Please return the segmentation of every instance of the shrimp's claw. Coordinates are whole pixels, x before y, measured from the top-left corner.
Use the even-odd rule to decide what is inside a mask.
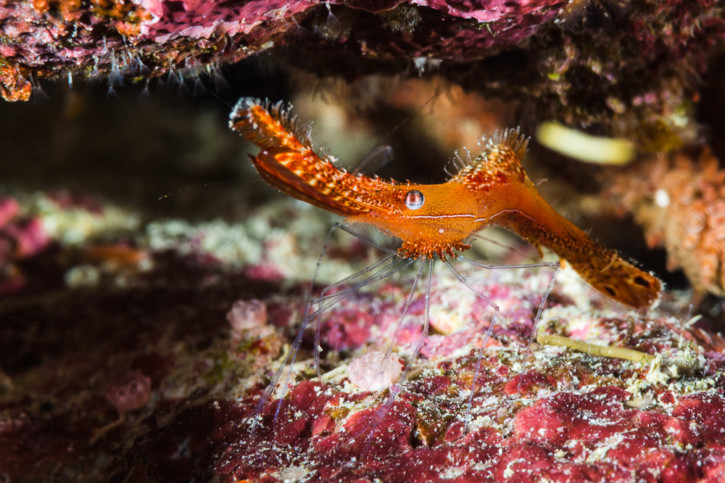
[[[258,155],[250,157],[255,168],[266,182],[283,192],[295,198],[341,215],[350,216],[367,213],[381,202],[370,195],[383,189],[385,184],[377,179],[353,175],[335,166],[329,157],[320,157],[312,148],[309,133],[309,125],[302,124],[292,115],[290,106],[284,106],[280,101],[274,104],[254,98],[241,98],[230,115],[229,126],[262,150]]]
[[[281,102],[272,103],[268,101],[250,97],[246,97],[239,100],[230,114],[229,127],[241,134],[251,142],[263,149],[274,149],[285,148],[293,150],[298,150],[311,147],[310,134],[310,125],[302,123],[291,113],[291,106],[286,106]]]

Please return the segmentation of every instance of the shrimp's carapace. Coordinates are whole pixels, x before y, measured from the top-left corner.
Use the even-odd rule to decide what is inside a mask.
[[[659,280],[622,259],[616,252],[597,245],[582,231],[555,211],[540,195],[521,166],[528,140],[517,130],[503,130],[482,143],[482,151],[446,183],[430,185],[386,182],[378,178],[352,174],[335,166],[330,159],[319,157],[312,149],[308,134],[280,103],[273,105],[254,99],[242,98],[230,115],[230,127],[261,148],[258,156],[250,156],[261,177],[284,193],[346,217],[348,221],[372,225],[403,241],[398,253],[405,258],[441,258],[469,248],[465,239],[489,225],[498,225],[512,231],[536,246],[547,246],[567,262],[594,288],[623,304],[636,308],[647,308],[658,298],[661,285]]]

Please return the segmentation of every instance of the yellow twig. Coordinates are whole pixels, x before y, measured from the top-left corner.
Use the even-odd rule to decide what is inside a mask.
[[[537,342],[542,345],[547,345],[568,347],[573,350],[597,356],[601,356],[622,359],[637,362],[648,362],[654,360],[655,357],[646,353],[631,349],[613,346],[602,346],[594,344],[590,344],[583,341],[557,335],[543,334],[539,333],[537,337]]]

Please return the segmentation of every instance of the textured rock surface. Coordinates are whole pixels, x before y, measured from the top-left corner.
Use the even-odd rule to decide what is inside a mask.
[[[521,101],[522,111],[539,118],[555,118],[567,124],[609,134],[635,136],[642,147],[654,150],[668,149],[694,137],[692,126],[682,124],[682,117],[692,117],[692,102],[696,97],[697,75],[704,71],[708,54],[725,34],[722,5],[711,0],[657,2],[604,0],[567,2],[559,0],[519,1],[488,0],[464,2],[439,1],[341,2],[280,1],[214,2],[146,0],[135,2],[54,0],[4,1],[0,6],[0,94],[7,100],[27,100],[40,79],[53,78],[71,83],[80,79],[103,80],[111,92],[127,81],[139,82],[162,76],[196,83],[203,74],[220,82],[219,67],[266,51],[264,59],[283,66],[312,72],[323,79],[341,77],[348,80],[371,74],[440,74],[449,81],[486,94]]]
[[[552,270],[462,270],[468,280],[502,309],[490,340],[484,338],[494,311],[443,270],[434,274],[431,304],[432,325],[446,330],[424,338],[420,358],[409,360],[411,349],[420,339],[424,295],[418,291],[394,347],[411,370],[395,401],[383,393],[362,391],[348,382],[347,367],[366,350],[384,350],[400,319],[400,307],[413,283],[410,273],[349,294],[322,317],[322,381],[313,380],[312,333],[306,339],[289,390],[276,417],[276,399],[266,405],[254,432],[249,425],[257,399],[297,330],[304,299],[304,278],[314,266],[316,251],[310,257],[266,259],[264,271],[254,259],[226,259],[206,249],[232,234],[252,236],[262,226],[295,209],[288,202],[256,212],[241,225],[189,225],[180,232],[173,221],[140,224],[137,216],[89,197],[35,195],[18,203],[3,199],[11,220],[35,218],[40,226],[65,226],[63,232],[46,231],[47,242],[21,259],[25,284],[0,302],[3,323],[0,330],[0,472],[16,482],[40,479],[169,480],[177,479],[342,480],[374,479],[517,481],[638,478],[644,480],[721,479],[725,466],[725,341],[702,326],[685,324],[686,302],[667,292],[661,307],[644,316],[623,312],[595,294],[568,271],[559,274],[542,316],[543,330],[658,355],[651,364],[590,356],[555,347],[535,347],[527,361],[525,349],[540,300]],[[318,210],[298,211],[300,232],[263,232],[268,244],[286,238],[287,247],[297,246],[319,224]],[[370,263],[369,255],[353,240],[334,249],[328,262],[339,271]],[[484,356],[476,373],[478,349],[485,342]],[[468,402],[473,380],[476,385],[469,419]],[[288,264],[307,269],[285,276]],[[92,239],[106,240],[102,251]],[[74,230],[85,234],[62,238]]]

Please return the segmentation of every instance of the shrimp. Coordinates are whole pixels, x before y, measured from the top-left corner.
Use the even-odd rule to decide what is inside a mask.
[[[476,377],[481,365],[482,353],[499,317],[500,309],[496,303],[475,287],[452,265],[451,259],[487,269],[551,268],[553,273],[533,321],[532,337],[536,335],[537,326],[560,265],[548,262],[493,266],[471,260],[457,253],[471,248],[466,241],[488,226],[495,225],[508,229],[532,244],[542,253],[541,246],[549,248],[570,264],[586,282],[615,301],[636,309],[647,310],[658,298],[661,285],[659,280],[622,259],[616,252],[597,245],[582,231],[555,211],[538,192],[521,165],[529,141],[516,129],[502,130],[481,143],[482,151],[476,158],[458,159],[464,166],[445,183],[430,185],[390,182],[337,168],[330,157],[320,157],[311,146],[309,130],[291,115],[291,108],[251,98],[241,98],[230,115],[229,126],[262,150],[255,156],[249,155],[253,165],[264,180],[283,193],[345,217],[347,222],[370,225],[403,241],[397,251],[386,248],[338,223],[332,229],[339,228],[388,253],[382,259],[323,290],[321,296],[313,300],[308,293],[305,311],[297,337],[254,409],[251,420],[253,430],[279,382],[286,392],[305,330],[312,319],[316,319],[314,355],[319,378],[320,320],[322,312],[337,303],[350,292],[390,276],[418,260],[422,260],[401,313],[395,333],[382,361],[390,360],[394,344],[410,309],[414,294],[425,270],[425,302],[422,331],[412,351],[411,360],[416,360],[429,331],[432,266],[435,259],[439,258],[464,286],[494,311],[479,350],[463,425],[465,434],[470,423]],[[389,411],[401,388],[399,383],[391,385],[385,402],[375,413],[370,427],[375,428]],[[369,430],[363,437],[367,442],[364,456],[371,447]],[[280,397],[274,416],[275,421],[284,401]],[[399,379],[404,382],[410,367],[408,363]],[[314,284],[324,251],[324,247],[312,280]],[[378,384],[382,382],[385,368],[380,367]],[[529,348],[523,360],[528,360]]]
[[[241,98],[230,115],[229,126],[261,149],[258,155],[250,157],[255,168],[266,182],[288,195],[345,217],[347,222],[371,225],[403,241],[397,255],[404,259],[457,258],[457,253],[470,249],[467,239],[488,226],[495,225],[509,230],[535,246],[541,252],[542,246],[550,249],[566,262],[591,286],[613,300],[635,309],[647,309],[657,302],[662,284],[655,276],[640,269],[625,260],[615,251],[598,245],[579,228],[555,211],[540,194],[524,170],[520,161],[525,157],[528,141],[516,128],[499,131],[481,143],[482,152],[471,159],[446,183],[427,185],[384,181],[379,178],[350,173],[335,166],[329,158],[321,158],[312,148],[308,129],[301,125],[281,103],[273,104],[250,98]]]

